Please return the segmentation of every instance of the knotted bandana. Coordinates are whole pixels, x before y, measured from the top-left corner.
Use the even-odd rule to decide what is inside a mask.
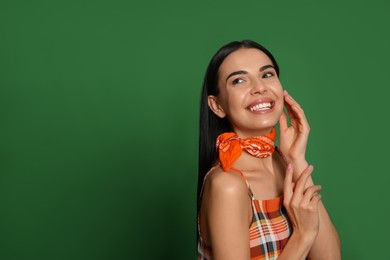
[[[260,158],[265,158],[269,156],[275,151],[274,142],[276,135],[276,131],[274,127],[270,134],[248,138],[240,138],[233,132],[226,132],[218,136],[216,143],[216,146],[219,151],[219,157],[221,165],[224,171],[227,171],[232,165],[240,156],[243,149],[253,156]]]

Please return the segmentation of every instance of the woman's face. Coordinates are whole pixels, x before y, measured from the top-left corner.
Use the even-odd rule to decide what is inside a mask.
[[[254,48],[241,48],[227,56],[219,68],[218,81],[219,92],[218,96],[209,96],[209,105],[215,114],[221,118],[227,117],[238,136],[243,137],[248,137],[266,134],[270,132],[272,127],[274,127],[278,122],[284,106],[283,89],[270,59],[266,54],[259,50]]]

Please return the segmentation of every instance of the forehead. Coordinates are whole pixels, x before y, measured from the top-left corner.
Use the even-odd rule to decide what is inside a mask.
[[[221,76],[228,74],[234,71],[243,70],[249,71],[254,70],[258,71],[261,66],[268,65],[272,65],[271,59],[263,52],[257,49],[253,48],[241,48],[227,56],[220,66],[219,71]]]

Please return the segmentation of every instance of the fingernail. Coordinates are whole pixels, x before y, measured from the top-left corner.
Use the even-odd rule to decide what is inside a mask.
[[[313,165],[309,165],[308,168],[309,170],[313,170],[314,169]]]
[[[292,164],[290,162],[288,165],[288,169],[291,169],[292,168]]]

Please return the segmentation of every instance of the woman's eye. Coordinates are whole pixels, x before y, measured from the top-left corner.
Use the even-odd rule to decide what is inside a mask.
[[[272,72],[266,72],[265,74],[264,72],[263,78],[268,78],[274,76],[274,73]]]
[[[232,82],[233,85],[241,83],[242,83],[245,81],[241,78],[236,78],[238,79],[234,79]]]

